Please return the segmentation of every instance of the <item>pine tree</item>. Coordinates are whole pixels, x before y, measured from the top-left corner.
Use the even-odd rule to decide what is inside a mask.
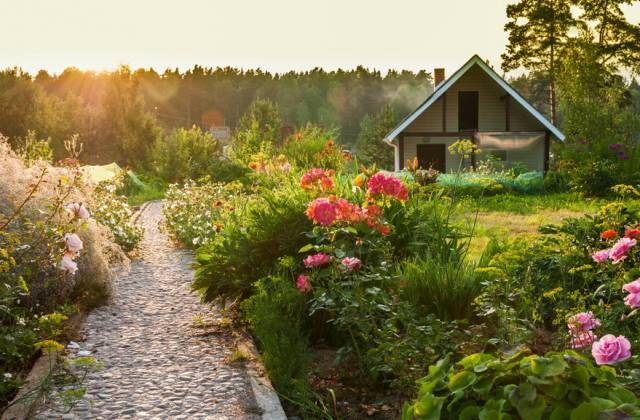
[[[357,152],[357,156],[360,162],[366,165],[375,164],[384,169],[389,169],[393,168],[393,149],[388,145],[384,143],[383,139],[396,125],[398,121],[395,113],[389,104],[373,115],[366,115],[361,122],[360,127],[360,132],[356,144]]]

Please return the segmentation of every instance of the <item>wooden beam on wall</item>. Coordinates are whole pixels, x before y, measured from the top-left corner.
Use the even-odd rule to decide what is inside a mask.
[[[476,167],[476,158],[475,153],[471,153],[471,161],[472,167],[475,171]],[[476,131],[472,131],[470,137],[473,144],[477,144]]]
[[[510,127],[511,125],[511,103],[510,96],[507,96],[505,100],[505,130],[507,131],[511,131]]]
[[[442,132],[446,132],[446,125],[447,121],[446,121],[447,101],[447,94],[445,91],[442,96]]]
[[[549,169],[550,147],[550,132],[547,130],[545,134],[544,155],[544,171],[545,175],[547,173]]]
[[[404,153],[404,137],[406,136],[402,132],[399,136],[398,140],[399,154],[399,170],[403,170],[405,168]]]

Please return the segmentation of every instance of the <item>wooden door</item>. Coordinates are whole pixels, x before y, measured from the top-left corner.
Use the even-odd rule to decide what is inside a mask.
[[[417,158],[421,167],[424,169],[434,168],[440,172],[446,172],[446,144],[417,144]]]
[[[477,91],[462,91],[458,93],[458,124],[459,130],[478,130],[479,99],[479,96]]]

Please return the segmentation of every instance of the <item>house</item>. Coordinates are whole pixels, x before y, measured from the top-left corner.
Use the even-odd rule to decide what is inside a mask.
[[[434,92],[414,111],[383,139],[395,149],[395,171],[402,170],[408,161],[417,158],[422,168],[432,167],[442,172],[450,172],[459,169],[460,158],[451,154],[447,147],[459,139],[471,139],[482,151],[471,159],[471,165],[490,154],[509,164],[520,162],[531,170],[544,171],[548,169],[549,151],[551,138],[564,142],[565,136],[536,109],[479,57],[475,55],[449,78],[445,80],[444,69],[436,69],[434,73]]]

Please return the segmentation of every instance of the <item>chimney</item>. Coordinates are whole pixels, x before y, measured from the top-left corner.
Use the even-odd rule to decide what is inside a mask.
[[[435,68],[434,71],[434,89],[437,89],[440,83],[442,83],[445,79],[445,69],[443,68]]]

